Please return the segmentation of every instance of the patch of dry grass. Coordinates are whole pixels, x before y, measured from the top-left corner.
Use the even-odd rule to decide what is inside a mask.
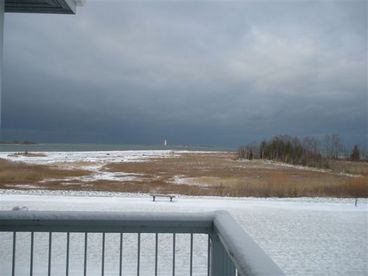
[[[90,172],[82,170],[64,170],[49,166],[35,165],[31,165],[19,162],[12,162],[4,159],[0,159],[0,187],[9,184],[34,184],[46,179],[53,178],[61,178],[79,176],[88,175]]]
[[[138,179],[127,181],[93,181],[87,182],[66,180],[43,182],[42,187],[53,190],[83,190],[125,192],[139,192],[148,193],[153,192],[195,195],[242,196],[273,197],[327,196],[332,197],[368,197],[368,163],[360,162],[334,161],[331,171],[323,171],[294,168],[257,160],[249,161],[237,161],[231,153],[186,153],[178,157],[154,159],[146,162],[118,163],[107,164],[104,169],[108,171],[130,173],[143,175]],[[29,165],[0,160],[0,186],[5,183],[33,184],[45,179],[54,178],[60,179],[73,176],[82,176],[91,172],[81,170],[78,166],[74,166],[74,170],[67,170],[60,166],[56,167]],[[172,181],[176,175],[191,180],[180,184]],[[353,171],[362,176],[353,177],[341,174],[342,170]]]
[[[291,197],[310,196],[355,197],[368,197],[368,180],[366,176],[352,178],[348,176],[339,174],[346,163],[350,171],[354,169],[362,175],[368,168],[368,163],[359,162],[337,163],[332,171],[320,171],[279,166],[258,160],[243,162],[236,161],[231,154],[217,154],[184,154],[179,158],[159,159],[143,163],[124,163],[107,165],[107,169],[111,171],[120,171],[132,173],[143,173],[155,181],[150,181],[145,191],[157,190],[161,192],[188,194],[231,196]],[[192,180],[196,185],[173,184],[172,179],[176,174]],[[201,188],[200,184],[205,184]]]
[[[359,175],[368,176],[368,162],[360,161],[361,162],[351,161],[333,160],[329,160],[329,166],[333,171],[341,173],[346,173]]]

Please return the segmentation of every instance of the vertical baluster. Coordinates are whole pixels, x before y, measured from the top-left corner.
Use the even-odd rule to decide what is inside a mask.
[[[31,232],[31,239],[30,254],[30,276],[34,275],[33,274],[33,262],[34,246],[34,232]]]
[[[13,232],[13,245],[12,260],[12,276],[16,275],[15,274],[15,264],[16,248],[16,232]]]
[[[176,235],[177,234],[173,233],[173,265],[172,269],[173,273],[173,276],[175,276],[175,263],[176,247]]]
[[[211,255],[210,256],[211,248],[210,250],[211,243],[210,236],[208,233],[208,250],[207,255],[208,253],[207,258],[207,276],[210,276],[210,261]]]
[[[223,257],[224,267],[224,271],[226,271],[228,273],[229,270],[228,257],[226,252]]]
[[[214,232],[211,236],[211,251],[210,256],[211,254],[210,271],[210,275],[215,276],[219,276],[230,275],[226,269],[226,265],[227,253],[217,234],[217,233]]]
[[[49,245],[48,260],[48,276],[52,275],[51,274],[51,261],[52,245],[52,232],[49,232]]]
[[[105,232],[103,232],[102,235],[102,259],[101,274],[103,276],[104,274],[104,270],[105,254]]]
[[[120,233],[120,253],[119,268],[119,276],[122,276],[122,266],[123,250],[123,233]]]
[[[70,234],[71,233],[67,232],[67,237],[66,252],[66,276],[70,275],[69,274],[69,248],[70,238]]]
[[[140,245],[141,235],[142,234],[138,233],[138,249],[137,264],[137,276],[141,275],[140,274]]]
[[[192,276],[193,268],[193,233],[191,233],[190,238],[190,276]]]
[[[84,276],[88,275],[87,274],[86,271],[87,273],[87,248],[88,238],[88,234],[89,233],[85,232],[84,250]]]
[[[156,233],[155,236],[155,276],[159,275],[157,274],[158,272],[158,233]]]
[[[227,275],[235,276],[235,267],[232,261],[227,253],[225,253],[224,256],[224,271],[226,272],[226,276]]]

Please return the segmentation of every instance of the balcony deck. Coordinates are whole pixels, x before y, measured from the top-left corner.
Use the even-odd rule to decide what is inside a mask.
[[[191,214],[179,213],[153,213],[133,212],[129,213],[107,212],[57,212],[27,211],[23,212],[3,211],[0,214],[0,231],[12,232],[13,238],[13,244],[11,252],[12,258],[11,272],[14,276],[16,271],[17,243],[17,232],[27,232],[31,233],[30,239],[29,274],[33,275],[34,245],[34,233],[43,232],[48,233],[48,262],[47,274],[52,276],[52,249],[53,233],[66,232],[66,252],[65,273],[69,276],[70,246],[70,233],[84,232],[84,275],[87,275],[88,237],[89,233],[102,233],[101,264],[101,275],[105,274],[104,262],[105,258],[105,238],[107,233],[120,233],[120,238],[116,242],[120,243],[119,276],[123,271],[123,233],[137,233],[137,239],[137,266],[136,273],[140,276],[141,258],[141,234],[146,233],[153,233],[155,237],[155,249],[152,253],[155,257],[154,275],[158,275],[158,234],[169,233],[173,235],[172,266],[172,275],[175,275],[176,234],[188,234],[190,242],[189,263],[189,275],[193,275],[193,260],[194,234],[206,234],[208,239],[207,248],[203,248],[207,253],[207,275],[215,276],[246,275],[284,275],[278,267],[240,226],[227,211]]]

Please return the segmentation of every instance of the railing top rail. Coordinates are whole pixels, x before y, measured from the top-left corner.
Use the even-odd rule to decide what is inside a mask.
[[[0,231],[13,231],[56,232],[99,232],[152,233],[209,233],[212,229],[214,213],[189,213],[127,212],[89,212],[67,211],[0,211]]]
[[[214,220],[214,230],[220,239],[230,257],[238,270],[239,275],[269,275],[276,276],[285,274],[281,270],[272,260],[256,243],[233,218],[227,211],[217,211]]]

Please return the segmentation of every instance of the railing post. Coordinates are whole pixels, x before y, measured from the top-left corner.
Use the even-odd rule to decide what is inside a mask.
[[[220,240],[217,234],[215,232],[211,234],[210,251],[210,275],[213,276],[235,276],[235,268],[225,249]]]

